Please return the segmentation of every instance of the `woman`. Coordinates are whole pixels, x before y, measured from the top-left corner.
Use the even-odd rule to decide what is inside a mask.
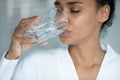
[[[102,30],[107,26],[104,25],[110,24],[114,13],[114,0],[56,0],[55,5],[55,7],[62,10],[68,18],[69,22],[69,28],[59,36],[61,40],[62,43],[67,44],[69,45],[63,49],[64,48],[55,49],[48,51],[34,50],[30,52],[34,54],[29,55],[24,59],[23,60],[19,60],[19,58],[22,54],[24,52],[29,49],[32,45],[31,43],[35,41],[35,39],[33,38],[26,38],[22,35],[25,30],[34,28],[33,27],[33,25],[38,23],[40,18],[37,16],[24,19],[19,23],[13,35],[11,45],[9,50],[5,56],[6,57],[1,60],[1,71],[0,76],[4,78],[4,80],[57,80],[120,80],[120,76],[117,74],[120,74],[120,69],[119,71],[120,63],[120,55],[115,52],[109,45],[104,45],[100,46],[100,34]],[[5,67],[8,67],[8,73],[6,72],[7,77],[4,75]],[[46,45],[48,41],[42,43],[39,45]],[[29,23],[31,23],[31,25],[25,25]],[[17,65],[18,59],[19,63]]]

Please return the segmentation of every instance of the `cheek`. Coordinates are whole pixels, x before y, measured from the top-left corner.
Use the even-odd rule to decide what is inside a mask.
[[[78,18],[72,20],[74,21],[71,21],[71,25],[72,31],[73,33],[71,37],[73,38],[71,39],[79,39],[77,40],[83,39],[90,36],[96,28],[97,26],[97,21],[95,16],[87,15],[86,13],[86,15],[78,17]]]
[[[94,20],[93,20],[89,18],[81,18],[77,20],[75,20],[77,21],[72,24],[75,26],[72,27],[76,34],[77,33],[85,33],[89,32],[93,29],[95,25]]]
[[[74,44],[85,41],[86,40],[90,38],[92,36],[90,35],[96,34],[96,29],[98,26],[99,25],[97,19],[97,15],[94,13],[96,12],[92,13],[84,13],[80,15],[76,16],[70,18],[70,22],[69,27],[72,32],[68,37],[64,38],[61,37],[62,42],[65,43],[70,44]]]

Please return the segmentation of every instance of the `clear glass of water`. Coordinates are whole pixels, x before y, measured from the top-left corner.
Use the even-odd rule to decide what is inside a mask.
[[[36,41],[32,44],[38,44],[42,42],[55,37],[59,35],[65,31],[68,27],[68,21],[67,17],[63,12],[61,9],[52,8],[51,10],[47,11],[44,15],[43,17],[42,15],[40,22],[36,25],[35,26],[33,29],[27,30],[26,30],[24,34],[26,38],[27,37],[32,37],[36,38]]]

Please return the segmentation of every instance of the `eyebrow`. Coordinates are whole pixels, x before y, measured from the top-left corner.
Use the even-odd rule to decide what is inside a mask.
[[[72,5],[79,4],[83,4],[83,2],[74,1],[72,2],[67,2],[68,5]],[[56,1],[54,4],[55,5],[61,5],[59,4],[61,3]]]

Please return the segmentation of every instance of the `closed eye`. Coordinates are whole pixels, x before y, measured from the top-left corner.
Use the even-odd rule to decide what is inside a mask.
[[[70,10],[71,13],[79,13],[81,11],[79,10]]]

